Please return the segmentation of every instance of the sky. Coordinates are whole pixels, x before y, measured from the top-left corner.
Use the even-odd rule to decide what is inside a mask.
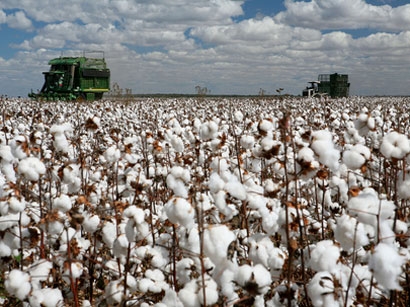
[[[117,82],[121,88],[130,88],[134,94],[167,93],[193,94],[196,86],[205,87],[213,94],[256,95],[261,88],[268,94],[276,94],[276,89],[283,88],[283,93],[300,95],[307,82],[316,80],[318,75],[335,73],[348,74],[351,85],[350,95],[410,95],[410,0],[284,0],[69,0],[0,0],[0,94],[27,97],[28,92],[41,88],[43,83],[43,72],[49,69],[48,60],[61,56],[80,56],[85,51],[102,51],[111,71],[111,82]]]

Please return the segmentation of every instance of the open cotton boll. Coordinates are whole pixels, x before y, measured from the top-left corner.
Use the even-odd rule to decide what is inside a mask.
[[[106,150],[103,155],[106,161],[110,163],[113,163],[118,161],[121,156],[121,153],[117,146],[113,145]]]
[[[22,160],[21,160],[18,166],[18,170],[19,174],[22,174],[27,180],[32,181],[38,181],[41,175],[44,175],[46,171],[45,165],[36,157],[28,157]]]
[[[117,235],[117,230],[115,224],[114,224],[111,222],[107,222],[103,225],[102,232],[102,238],[105,244],[110,248],[114,247],[113,246],[114,241]]]
[[[383,199],[379,199],[377,192],[371,188],[366,188],[357,195],[357,196],[350,199],[348,203],[348,213],[352,216],[356,217],[358,221],[367,224],[377,227],[378,221],[387,219],[394,216],[394,212],[395,208],[394,202]]]
[[[208,185],[210,192],[215,193],[219,192],[219,191],[223,190],[223,189],[225,185],[225,181],[220,177],[218,173],[214,172],[210,175]]]
[[[347,150],[343,152],[343,156],[342,160],[343,162],[349,169],[356,170],[362,167],[366,161],[365,157],[359,153],[353,150]]]
[[[265,119],[262,119],[258,124],[258,129],[261,134],[265,135],[269,132],[273,130],[273,122],[269,120]]]
[[[312,150],[319,156],[318,160],[323,164],[328,167],[333,171],[337,171],[339,167],[339,163],[340,153],[334,146],[332,134],[326,130],[320,130],[312,133],[313,140],[311,146]]]
[[[160,270],[156,269],[153,270],[149,269],[145,272],[145,278],[140,279],[138,282],[138,288],[141,292],[145,293],[150,292],[155,293],[159,293],[168,289],[169,287],[168,283],[166,281],[165,283],[165,278],[163,274]]]
[[[29,302],[31,307],[52,307],[59,306],[64,304],[64,301],[63,296],[60,289],[42,288],[44,289],[37,289],[33,291],[29,297]]]
[[[398,252],[397,248],[393,245],[384,243],[379,243],[375,248],[369,259],[369,267],[372,271],[378,283],[386,289],[389,290],[402,290],[398,280],[402,272],[402,266],[406,261],[405,257],[401,256]]]
[[[225,225],[209,225],[204,231],[204,252],[211,260],[215,264],[223,263],[227,258],[228,247],[236,238],[235,234]]]
[[[67,153],[70,147],[70,144],[66,138],[66,135],[72,132],[73,130],[70,123],[64,123],[64,124],[51,126],[50,131],[54,138],[53,145],[56,151],[59,151]]]
[[[100,222],[100,219],[98,215],[94,215],[92,216],[87,216],[84,220],[82,224],[82,226],[84,230],[85,231],[92,234],[93,233],[97,230]]]
[[[397,187],[398,196],[403,199],[409,199],[410,197],[410,172],[408,171],[403,174],[403,173],[404,172],[400,171],[397,176],[398,179],[397,184],[398,189]]]
[[[53,263],[49,261],[42,259],[35,261],[28,269],[28,271],[31,277],[31,283],[34,289],[40,289],[41,287],[41,282],[45,281],[48,279],[50,270],[53,268]]]
[[[72,204],[71,200],[69,196],[65,194],[61,194],[60,196],[55,198],[53,204],[53,208],[54,208],[64,213],[68,211],[72,208]]]
[[[218,286],[216,282],[208,275],[205,275],[205,290],[206,304],[207,306],[211,306],[217,303],[219,297]],[[203,285],[202,284],[202,279],[198,278],[199,285],[198,298],[201,305],[202,306],[204,306],[205,301],[204,294],[202,290]]]
[[[65,265],[64,271],[62,276],[64,281],[69,284],[71,283],[71,279],[75,281],[76,279],[80,278],[83,272],[83,265],[79,262],[76,261],[71,263],[71,269],[70,271],[70,266],[69,264]]]
[[[172,135],[170,139],[171,144],[173,148],[175,151],[176,152],[180,153],[184,152],[185,147],[182,139],[179,137],[175,135]]]
[[[179,166],[174,166],[171,170],[166,179],[167,187],[172,190],[176,197],[177,196],[187,198],[188,196],[188,189],[186,185],[184,185],[190,181],[190,175],[189,170],[183,168]]]
[[[121,303],[123,299],[124,289],[123,282],[122,278],[118,280],[113,280],[109,282],[105,288],[105,296],[107,303],[108,304],[113,306],[114,305]]]
[[[5,177],[8,181],[15,182],[16,178],[14,169],[13,162],[16,158],[14,156],[11,151],[11,147],[7,145],[0,145],[0,168]]]
[[[120,258],[123,257],[127,256],[129,246],[129,242],[126,235],[125,234],[121,234],[115,238],[113,243],[113,247],[112,248],[114,257]]]
[[[240,139],[240,145],[245,149],[252,149],[255,143],[255,140],[253,136],[251,135],[242,135]]]
[[[225,188],[226,192],[230,194],[233,197],[239,200],[244,200],[247,198],[247,194],[245,189],[243,185],[238,181],[230,181],[225,184]]]
[[[246,289],[247,285],[254,284],[256,289],[259,294],[265,294],[269,289],[269,287],[272,281],[270,272],[261,264],[256,264],[255,266],[251,266],[246,264],[238,268],[236,276],[236,280],[238,284]]]
[[[200,126],[199,133],[201,139],[205,141],[211,140],[216,138],[218,135],[218,125],[216,122],[212,121],[207,121]]]
[[[380,151],[384,157],[389,158],[401,159],[405,157],[410,151],[410,143],[408,137],[395,131],[393,131],[384,136],[382,143],[380,147]]]
[[[193,227],[195,215],[195,211],[191,204],[185,199],[180,197],[171,198],[165,205],[164,209],[169,221],[174,224],[179,224],[189,229]]]
[[[317,272],[311,280],[308,285],[308,295],[311,300],[314,307],[339,307],[341,302],[340,302],[335,299],[338,295],[335,295],[336,288],[335,290],[334,276],[328,272]]]
[[[340,256],[340,248],[336,245],[335,245],[333,241],[329,240],[324,240],[317,243],[313,248],[311,252],[311,257],[307,265],[313,270],[318,271],[327,271],[332,272],[337,268],[337,264]]]
[[[26,207],[26,203],[24,199],[20,199],[20,200],[15,197],[12,197],[8,199],[9,207],[9,211],[11,214],[15,214],[24,211],[25,207]]]
[[[172,289],[168,289],[165,291],[165,295],[162,300],[161,303],[156,304],[155,307],[167,307],[171,306],[176,307],[184,307],[183,303],[181,301],[178,297],[177,293]]]
[[[30,275],[17,269],[12,269],[14,270],[11,270],[6,279],[4,283],[5,288],[8,293],[16,297],[22,301],[25,300],[25,299],[31,290],[30,277]]]
[[[343,250],[348,251],[352,249],[356,249],[360,248],[369,243],[368,235],[363,225],[354,218],[348,215],[344,214],[336,219],[336,223],[334,231],[335,239],[340,243]]]

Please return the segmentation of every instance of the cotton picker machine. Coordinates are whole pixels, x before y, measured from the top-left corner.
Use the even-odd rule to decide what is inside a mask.
[[[83,56],[77,57],[61,57],[53,59],[49,61],[50,69],[48,72],[43,72],[45,79],[44,85],[38,93],[31,92],[27,95],[34,100],[98,100],[102,98],[104,92],[108,92],[110,88],[110,71],[107,67],[103,52],[93,52],[94,53],[102,53],[102,57],[98,58],[90,58],[85,56],[87,52],[83,52]]]

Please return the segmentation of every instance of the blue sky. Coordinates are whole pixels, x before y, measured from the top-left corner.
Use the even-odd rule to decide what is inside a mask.
[[[170,2],[166,0],[145,1],[131,0],[70,1],[2,0],[0,4],[0,34],[2,45],[0,49],[0,94],[27,96],[29,90],[41,88],[43,81],[41,72],[48,69],[47,63],[51,58],[66,54],[78,55],[84,50],[103,50],[112,73],[112,80],[124,88],[131,88],[134,93],[194,93],[196,85],[205,86],[216,94],[257,94],[261,87],[268,93],[276,93],[275,89],[281,87],[288,93],[298,95],[310,80],[316,78],[318,74],[336,72],[349,74],[352,95],[410,95],[410,56],[410,0],[307,0],[303,1],[249,0],[244,1],[214,0],[181,0]]]

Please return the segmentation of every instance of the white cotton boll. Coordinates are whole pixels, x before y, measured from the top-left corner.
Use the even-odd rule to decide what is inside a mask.
[[[406,259],[398,253],[398,251],[396,247],[392,245],[384,243],[379,243],[375,248],[369,259],[369,267],[372,271],[378,283],[386,289],[389,290],[402,290],[402,288],[399,284],[398,279],[402,272],[402,265],[405,263]]]
[[[272,281],[270,272],[261,264],[256,264],[255,266],[245,265],[240,266],[237,271],[236,280],[242,287],[249,283],[255,283],[257,286],[259,294],[265,294],[269,289],[269,287]]]
[[[273,122],[269,120],[263,119],[265,120],[261,120],[258,125],[258,129],[263,132],[266,133],[272,130],[273,128]]]
[[[398,191],[398,196],[403,199],[409,199],[410,197],[410,174],[408,171],[403,174],[403,173],[404,172],[400,171],[397,176],[398,179],[397,183]]]
[[[255,140],[253,136],[251,135],[242,135],[240,139],[240,145],[245,149],[252,149],[255,143]]]
[[[30,275],[17,269],[13,269],[8,275],[8,276],[4,283],[5,288],[9,294],[10,294],[16,297],[22,301],[25,300],[31,289],[30,279]]]
[[[14,169],[13,162],[16,158],[13,155],[11,151],[11,147],[7,145],[0,145],[0,168],[5,177],[8,181],[15,182],[16,178]]]
[[[216,282],[209,276],[205,274],[205,289],[206,305],[208,306],[213,305],[217,303],[219,297],[218,290],[218,286]],[[202,283],[200,283],[200,288],[198,292],[198,298],[201,305],[204,306],[205,299],[204,298],[204,294],[202,288]],[[198,281],[202,281],[201,277],[200,279],[199,277]]]
[[[403,159],[410,151],[410,143],[408,137],[395,131],[393,131],[383,137],[382,143],[380,147],[380,152],[387,158]]]
[[[83,300],[82,305],[82,307],[92,307],[91,302],[88,300]]]
[[[340,303],[336,300],[334,295],[335,287],[332,275],[328,272],[317,272],[311,280],[308,285],[308,294],[311,300],[314,307],[339,307]]]
[[[110,222],[106,222],[102,229],[102,238],[105,244],[110,248],[114,247],[113,246],[114,241],[117,235],[117,230],[115,224],[114,224]]]
[[[9,211],[11,214],[15,214],[24,211],[26,204],[24,200],[25,199],[18,200],[17,198],[13,197],[12,197],[8,200],[9,206]]]
[[[172,190],[176,197],[177,196],[187,198],[188,196],[188,189],[185,185],[186,182],[187,184],[190,180],[190,175],[189,170],[183,168],[178,166],[174,166],[169,174],[166,179],[167,187]]]
[[[261,264],[265,267],[270,269],[271,273],[275,273],[279,275],[277,271],[281,270],[287,258],[283,251],[275,247],[271,239],[267,236],[263,236],[262,238],[250,238],[249,241],[250,246],[249,253],[249,258],[256,264]]]
[[[185,285],[183,289],[182,289],[178,292],[178,296],[182,303],[183,303],[184,307],[200,307],[201,305],[199,301],[199,298],[197,294],[198,290],[197,280],[194,279],[186,284]]]
[[[109,147],[103,154],[106,161],[111,163],[116,162],[118,161],[121,156],[121,153],[119,149],[114,145],[110,147]]]
[[[191,204],[187,200],[183,198],[178,197],[174,197],[167,202],[164,207],[164,210],[170,222],[174,224],[179,224],[189,229],[194,225],[195,211]]]
[[[360,222],[376,227],[379,220],[386,220],[386,219],[394,216],[394,212],[395,208],[394,202],[386,200],[380,200],[377,193],[374,189],[370,188],[366,188],[360,192],[358,196],[351,198],[348,203],[348,213],[352,216],[356,217]],[[379,215],[379,219],[378,219],[377,215]]]
[[[40,289],[41,287],[41,282],[46,281],[48,278],[50,270],[53,268],[53,263],[49,261],[43,260],[45,259],[41,259],[36,261],[29,267],[28,271],[31,277],[31,283],[34,289]]]
[[[230,181],[226,183],[225,187],[225,191],[231,195],[233,197],[239,200],[244,200],[247,198],[247,194],[245,189],[243,185],[238,181]]]
[[[311,257],[307,265],[313,270],[318,271],[327,271],[332,272],[337,268],[337,264],[340,256],[340,248],[336,245],[330,240],[324,240],[317,243],[314,247],[311,252]]]
[[[123,298],[124,287],[122,284],[122,280],[114,280],[110,282],[109,282],[107,286],[105,288],[105,296],[106,300],[109,305],[115,305],[121,303],[121,302]]]
[[[234,120],[237,122],[242,122],[244,117],[243,113],[239,110],[238,110],[234,112]]]
[[[54,199],[53,208],[54,208],[64,213],[68,211],[72,208],[72,204],[71,200],[69,196],[65,194],[63,194]]]
[[[32,181],[38,181],[41,175],[44,175],[46,171],[45,165],[38,158],[34,157],[29,157],[20,161],[20,162],[18,166],[18,172],[24,176],[27,180]]]
[[[7,214],[9,215],[1,216],[0,217],[0,231],[3,231],[14,226],[18,225],[19,219],[19,214]]]
[[[117,237],[116,237],[113,243],[113,253],[114,257],[124,257],[127,255],[129,244],[129,242],[125,234],[121,234]]]
[[[199,134],[201,139],[205,141],[211,140],[216,138],[218,135],[218,125],[216,122],[212,121],[207,121],[200,126]]]
[[[353,150],[348,150],[343,152],[343,158],[342,160],[343,162],[349,169],[356,170],[362,167],[366,161],[366,159],[359,153]]]
[[[279,216],[278,216],[277,212],[270,210],[266,207],[262,207],[258,209],[262,218],[262,227],[265,232],[270,235],[274,234],[279,230],[278,221]]]
[[[70,164],[63,169],[63,182],[66,186],[66,193],[75,193],[79,191],[81,187],[81,182],[79,165],[77,164]]]
[[[48,234],[57,235],[62,233],[64,229],[64,224],[61,222],[57,220],[55,221],[48,221],[47,224],[47,230]]]
[[[185,146],[184,148],[184,144],[181,138],[175,135],[172,135],[170,140],[171,144],[175,151],[176,152],[180,153],[184,152]]]
[[[71,283],[71,279],[74,281],[79,278],[80,278],[83,272],[83,265],[79,262],[72,262],[71,265],[71,272],[68,264],[64,271],[62,276],[64,281],[69,284]]]
[[[62,305],[64,302],[63,296],[61,292],[62,291],[58,289],[42,288],[44,289],[38,289],[33,291],[30,296],[29,298],[29,302],[31,307],[53,307]]]
[[[216,193],[220,191],[224,188],[225,185],[225,181],[220,177],[218,173],[214,172],[210,175],[208,186],[209,188],[212,193]]]
[[[313,141],[311,145],[312,150],[319,156],[319,162],[330,168],[333,171],[337,171],[339,167],[339,163],[340,153],[334,146],[332,138],[332,134],[328,131],[324,130],[319,130],[321,131],[316,131],[312,133]]]
[[[137,224],[141,224],[145,222],[145,214],[144,210],[133,205],[134,206],[130,206],[124,210],[123,215],[131,219],[132,218]]]
[[[368,244],[369,240],[363,224],[358,223],[356,219],[345,214],[336,219],[336,225],[334,231],[335,239],[340,243],[343,250],[349,251],[353,248],[357,250],[358,249]]]
[[[100,223],[100,219],[98,215],[93,215],[93,216],[85,218],[82,224],[82,226],[84,230],[85,231],[92,234],[93,233],[97,230]]]
[[[261,140],[260,145],[263,151],[267,151],[271,150],[273,146],[277,144],[277,142],[270,137],[265,137]]]
[[[163,306],[159,305],[154,305],[157,307],[165,307],[169,306],[178,307],[184,307],[183,303],[181,301],[178,297],[177,293],[173,290],[172,289],[168,289],[165,291],[165,295],[160,303],[164,305]]]
[[[179,283],[183,285],[190,281],[191,279],[192,270],[191,270],[195,265],[195,261],[190,258],[183,258],[177,262],[176,267],[177,279]]]
[[[9,244],[3,240],[0,240],[0,257],[6,257],[11,255],[12,251],[12,250]]]
[[[211,260],[216,265],[224,262],[227,258],[228,247],[236,238],[235,234],[225,225],[209,225],[207,229],[204,230],[204,252]]]

